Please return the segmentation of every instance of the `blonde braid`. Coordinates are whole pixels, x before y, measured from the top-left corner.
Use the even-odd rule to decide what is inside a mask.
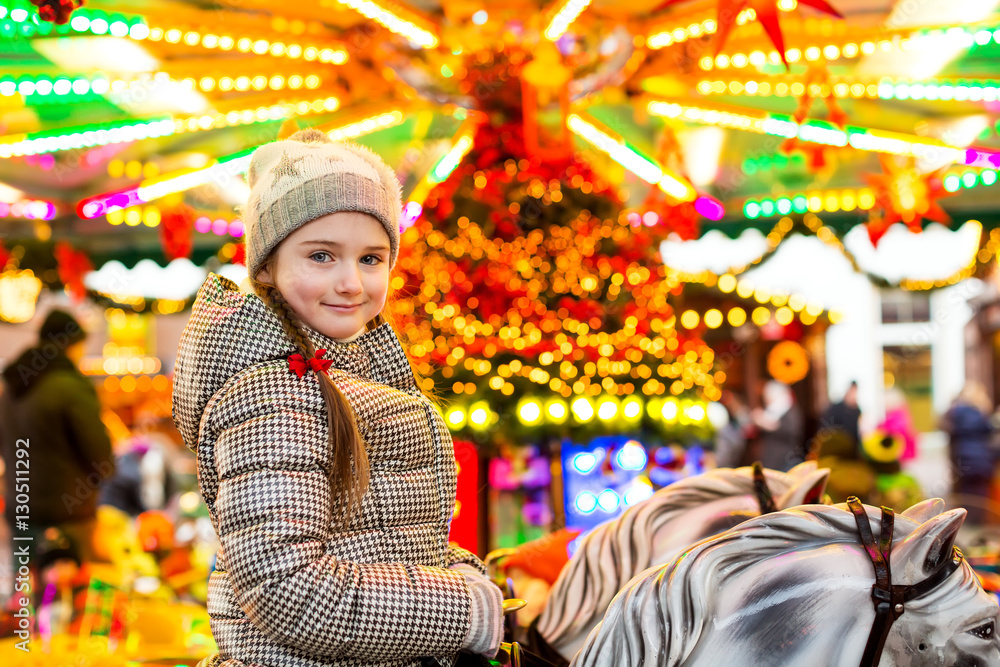
[[[360,508],[363,497],[369,486],[370,476],[369,462],[364,442],[357,428],[357,418],[348,400],[326,372],[316,372],[317,377],[327,410],[329,443],[332,451],[332,466],[330,474],[330,482],[334,497],[342,501],[342,519],[345,525]],[[315,357],[315,347],[305,333],[302,323],[279,291],[273,286],[259,283],[254,279],[253,284],[255,291],[276,314],[290,340],[299,352],[307,359]]]

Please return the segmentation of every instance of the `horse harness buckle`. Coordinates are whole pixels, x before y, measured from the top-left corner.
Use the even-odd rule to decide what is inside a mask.
[[[895,585],[891,584],[890,554],[894,524],[894,511],[888,507],[881,507],[881,521],[879,538],[877,543],[873,535],[867,514],[859,498],[852,496],[846,502],[855,519],[862,545],[870,558],[875,572],[875,582],[872,587],[871,597],[875,610],[875,619],[866,644],[860,667],[876,667],[879,663],[886,639],[893,622],[903,615],[906,603],[930,593],[961,566],[963,556],[958,547],[953,547],[953,557],[945,560],[925,580],[913,585]]]

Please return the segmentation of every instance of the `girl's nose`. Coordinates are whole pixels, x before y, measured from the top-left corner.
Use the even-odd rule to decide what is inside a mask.
[[[337,285],[337,290],[342,293],[355,294],[362,291],[362,283],[358,271],[353,270],[346,270],[338,276]]]

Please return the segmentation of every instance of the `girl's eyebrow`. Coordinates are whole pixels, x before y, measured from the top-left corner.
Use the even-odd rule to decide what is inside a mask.
[[[309,245],[330,246],[339,248],[343,246],[341,243],[333,241],[318,240],[302,241],[300,245]],[[374,251],[386,251],[390,249],[387,246],[382,245],[378,246],[369,246],[363,249],[365,252]]]

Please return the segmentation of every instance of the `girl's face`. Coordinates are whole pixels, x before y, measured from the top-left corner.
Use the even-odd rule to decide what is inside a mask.
[[[302,321],[314,330],[334,339],[348,338],[364,329],[367,322],[380,313],[385,303],[388,289],[390,248],[389,237],[381,223],[374,217],[362,212],[335,212],[313,220],[294,231],[278,245],[271,267],[262,268],[256,277],[258,281],[274,285]]]

